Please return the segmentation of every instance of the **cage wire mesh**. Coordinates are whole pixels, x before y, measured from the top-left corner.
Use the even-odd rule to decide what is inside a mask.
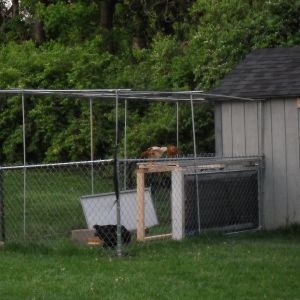
[[[210,230],[233,231],[255,228],[259,227],[259,175],[262,165],[261,158],[231,158],[223,159],[210,157],[209,160],[203,157],[198,159],[153,161],[145,160],[120,160],[120,185],[121,227],[120,226],[121,251],[129,252],[136,247],[149,244],[152,240],[171,239],[181,241],[194,235],[205,234]],[[9,167],[1,169],[1,202],[5,204],[1,209],[1,236],[8,242],[32,242],[39,244],[50,242],[63,243],[67,241],[81,245],[95,247],[116,251],[118,244],[116,210],[116,198],[114,186],[113,160],[61,164],[31,165],[25,168]],[[138,182],[138,173],[142,170],[143,182]],[[143,192],[143,206],[139,206]],[[26,176],[24,181],[24,171]]]
[[[91,194],[93,189],[98,192],[107,192],[113,190],[112,173],[112,165],[110,162],[102,161],[101,162],[74,164],[33,165],[22,168],[18,168],[10,167],[2,169],[3,201],[5,206],[4,210],[5,218],[5,236],[7,241],[29,240],[36,241],[40,241],[48,238],[69,237],[71,230],[77,228],[86,227],[79,199],[81,195]]]
[[[44,104],[37,96],[47,95],[47,103],[52,101],[50,97],[57,96],[64,98],[76,96],[90,99],[83,104],[84,114],[80,120],[89,136],[85,137],[91,148],[90,161],[46,164],[28,164],[26,146],[26,106],[24,91],[10,91],[11,95],[22,94],[23,142],[24,166],[14,166],[0,167],[0,241],[11,242],[29,242],[37,245],[45,243],[70,243],[103,249],[104,254],[108,250],[119,255],[150,243],[154,240],[172,239],[181,241],[193,235],[203,234],[210,230],[235,231],[252,228],[257,228],[260,224],[261,171],[263,166],[261,157],[241,158],[219,158],[209,154],[197,156],[195,138],[195,122],[190,132],[194,154],[190,157],[177,156],[171,159],[127,159],[125,147],[122,159],[95,160],[95,144],[96,132],[101,132],[101,117],[97,110],[102,106],[101,102],[93,102],[94,98],[99,97],[98,92],[44,91],[36,94],[35,91],[26,91],[27,95],[35,95],[31,100]],[[187,105],[194,96],[197,101],[203,101],[201,93],[158,94],[138,93],[120,92],[120,97],[136,100],[141,99],[159,102],[161,97],[175,104],[177,134],[172,140],[179,144],[178,101],[184,101]],[[118,113],[126,116],[127,110],[119,109],[116,101],[115,114],[115,136],[106,138],[115,139],[118,146],[118,126],[126,131],[127,121],[119,123]],[[113,100],[119,90],[102,91],[102,96]],[[114,122],[108,117],[109,126],[114,126]],[[17,96],[12,96],[14,101],[18,101]],[[52,113],[46,109],[45,113]],[[192,113],[193,105],[191,100]]]

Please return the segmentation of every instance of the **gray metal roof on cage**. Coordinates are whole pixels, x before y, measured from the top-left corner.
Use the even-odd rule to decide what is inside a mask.
[[[113,99],[117,98],[127,100],[140,100],[164,102],[181,102],[190,101],[201,102],[218,100],[222,99],[235,100],[253,101],[253,98],[239,97],[226,95],[207,93],[200,91],[137,91],[129,89],[21,89],[15,88],[17,89],[8,89],[0,90],[0,95],[39,95],[50,96],[71,97],[86,98]]]

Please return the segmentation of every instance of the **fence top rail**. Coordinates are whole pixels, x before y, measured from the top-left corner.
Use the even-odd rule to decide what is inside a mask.
[[[168,158],[156,159],[151,159],[133,158],[119,159],[119,163],[136,163],[141,164],[154,163],[161,164],[176,163],[182,167],[189,166],[205,164],[210,165],[208,164],[224,163],[231,164],[248,162],[249,163],[257,163],[261,164],[263,161],[263,156],[252,156],[230,157],[222,157],[212,156],[211,154],[207,156],[189,157]],[[28,164],[4,166],[0,166],[0,170],[9,170],[26,169],[58,167],[77,166],[83,165],[102,164],[111,163],[115,160],[111,158],[111,159],[90,160],[86,161],[81,161],[58,163],[50,163],[32,164]]]
[[[0,170],[11,170],[22,169],[27,168],[25,169],[43,168],[52,167],[77,166],[82,165],[101,164],[110,163],[114,161],[113,159],[102,159],[104,160],[82,161],[71,162],[57,163],[48,163],[36,164],[32,164],[4,166],[0,166]]]
[[[182,162],[187,161],[193,161],[191,162],[197,161],[195,162],[210,161],[215,162],[216,160],[221,161],[232,161],[247,160],[252,161],[256,160],[259,161],[263,159],[263,156],[258,155],[244,156],[231,156],[233,157],[227,156],[229,157],[223,156],[217,156],[213,153],[205,153],[203,154],[198,154],[196,158],[194,155],[182,157],[164,158],[152,159],[154,158],[120,158],[119,161],[122,162],[146,162],[148,161],[153,162],[153,161],[157,162],[180,161]]]
[[[252,156],[230,157],[216,157],[218,156],[213,157],[205,156],[207,157],[185,158],[176,158],[161,160],[155,160],[157,166],[171,165],[173,166],[175,165],[179,167],[192,167],[206,165],[214,165],[219,164],[232,165],[239,164],[260,165],[263,163],[263,156]],[[142,167],[146,164],[147,165],[153,165],[153,159],[136,160],[136,162]]]
[[[94,98],[108,100],[116,99],[116,97],[121,100],[142,100],[147,101],[170,102],[179,102],[190,101],[201,102],[226,100],[247,101],[256,101],[255,99],[249,98],[226,95],[206,93],[200,90],[196,91],[134,91],[130,89],[83,89],[79,90],[71,89],[70,90],[64,89],[11,89],[1,90],[0,88],[0,95],[30,95],[53,96],[64,97],[87,98],[85,99]]]

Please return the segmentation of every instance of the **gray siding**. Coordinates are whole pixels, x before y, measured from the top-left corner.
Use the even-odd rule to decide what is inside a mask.
[[[245,129],[245,107],[244,103],[234,103],[231,108],[232,112],[232,150],[233,156],[245,156],[246,150]]]
[[[299,156],[300,152],[299,145],[299,126],[295,125],[300,121],[299,117],[300,109],[295,109],[295,104],[291,101],[286,101],[285,104],[286,136],[286,175],[288,203],[287,204],[288,218],[289,223],[293,223],[300,220],[300,169],[299,164],[300,166]]]
[[[215,115],[222,120],[222,125],[218,124],[218,134],[216,144],[222,144],[218,146],[222,151],[223,156],[231,156],[258,155],[262,152],[265,156],[265,166],[263,208],[263,222],[266,228],[273,228],[290,224],[296,222],[300,223],[300,115],[300,110],[297,106],[296,99],[274,99],[263,103],[262,110],[259,102],[223,102],[221,105],[221,112]],[[263,128],[261,131],[261,120],[263,120]]]
[[[259,122],[258,106],[258,102],[232,102],[222,102],[222,127],[221,125],[222,132],[222,148],[224,156],[232,156],[259,155],[259,130],[258,126]]]
[[[272,147],[273,143],[271,109],[271,102],[265,102],[264,105],[264,144],[263,148],[265,153],[268,153],[265,157],[264,188],[263,186],[264,191],[263,198],[263,225],[267,228],[272,228],[276,227],[276,218],[274,214],[275,209],[275,200],[274,202],[275,196],[273,186],[274,186],[273,177],[273,154]]]
[[[214,115],[215,133],[215,152],[217,156],[222,156],[223,154],[223,150],[222,131],[222,103],[221,105],[220,103],[215,105]]]
[[[280,224],[285,225],[285,218],[287,218],[287,212],[286,208],[288,203],[287,198],[286,165],[286,146],[285,123],[284,100],[278,100],[274,101],[271,101],[271,107],[272,129],[272,145],[273,167],[273,177],[274,199],[274,204],[275,208],[274,215],[276,221]],[[267,155],[269,153],[264,153]]]
[[[232,103],[228,102],[224,102],[223,104],[222,102],[222,136],[223,148],[223,156],[228,157],[234,156],[233,155],[233,141],[232,120]]]
[[[253,103],[246,102],[245,104],[244,102],[245,114],[245,155],[249,156],[250,155],[257,155],[259,152],[258,128],[259,122],[258,108],[258,104],[257,102]]]

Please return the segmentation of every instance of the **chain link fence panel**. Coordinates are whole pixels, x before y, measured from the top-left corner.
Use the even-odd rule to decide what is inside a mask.
[[[204,157],[195,159],[144,160],[136,159],[120,160],[118,177],[119,181],[120,226],[118,226],[117,212],[118,208],[115,190],[114,160],[106,160],[88,162],[36,165],[21,167],[2,167],[0,173],[0,203],[1,239],[8,243],[13,242],[26,242],[41,243],[48,241],[59,243],[71,242],[85,246],[93,246],[121,253],[130,253],[135,246],[144,245],[156,239],[169,239],[180,240],[212,230],[235,231],[256,228],[260,225],[261,209],[261,183],[262,161],[261,157],[243,158],[225,158]]]

